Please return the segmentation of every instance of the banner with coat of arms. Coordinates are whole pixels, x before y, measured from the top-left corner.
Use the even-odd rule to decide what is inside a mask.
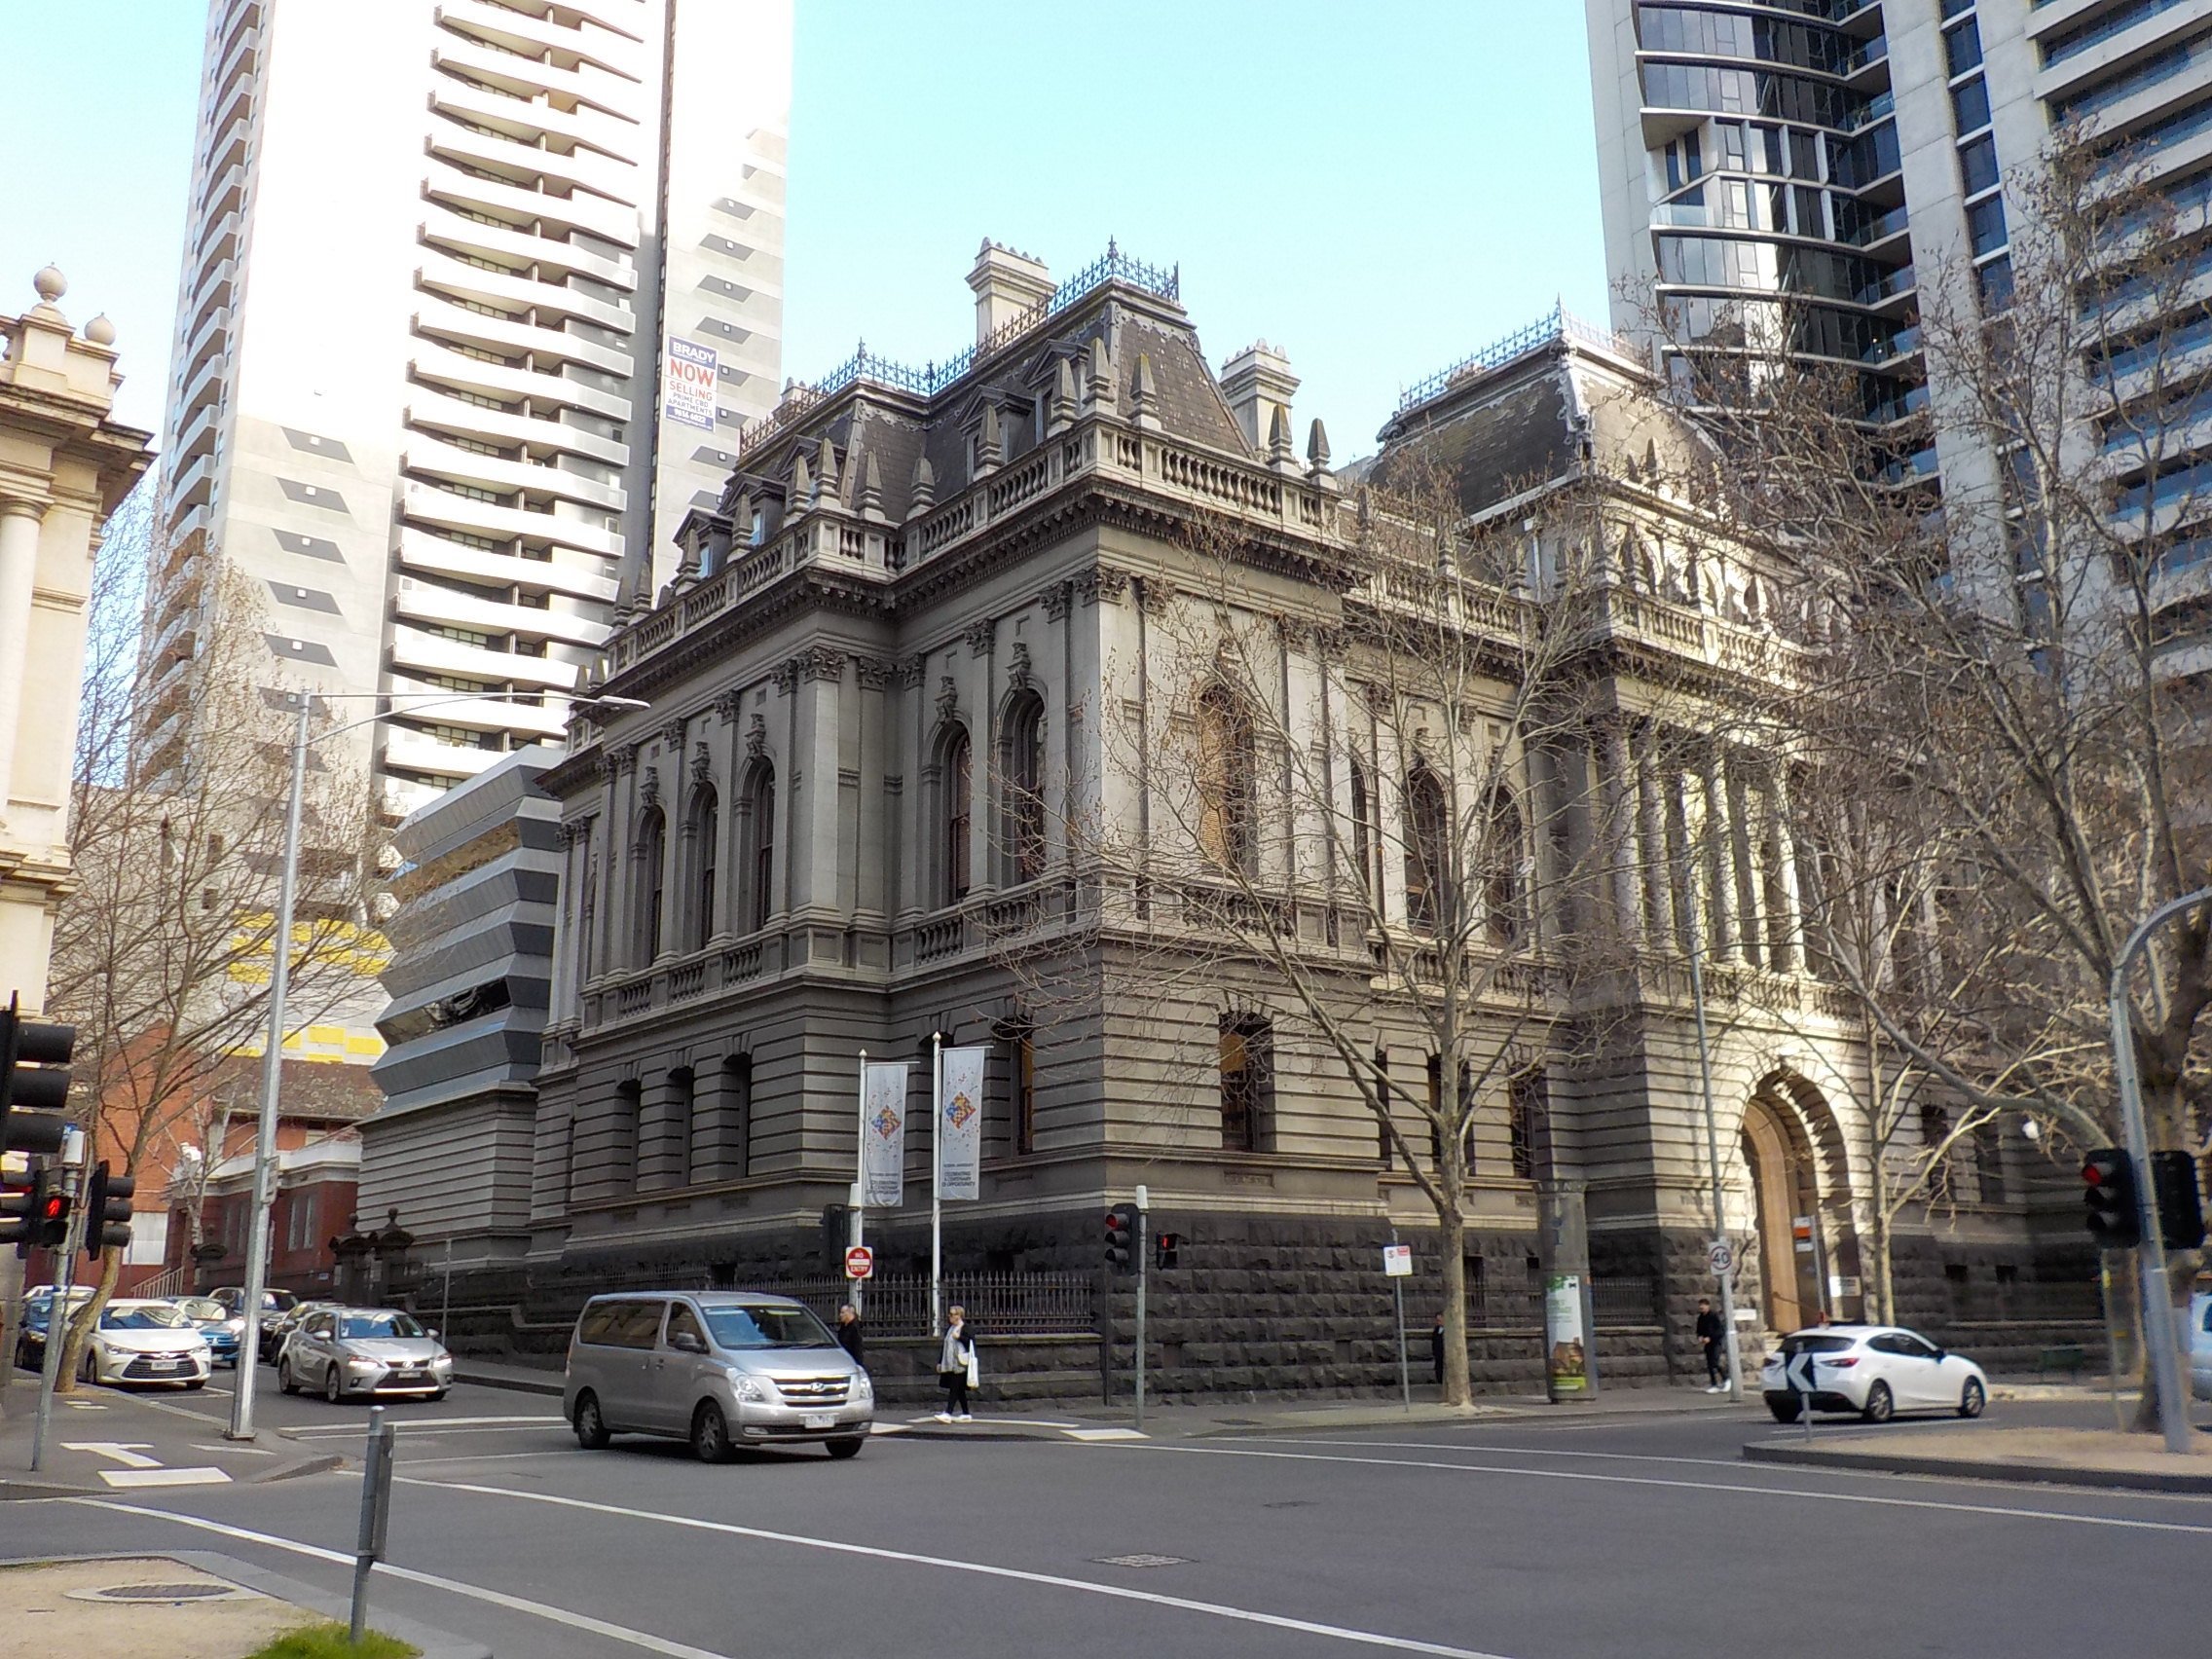
[[[984,1075],[989,1050],[987,1046],[943,1049],[940,1118],[939,1123],[938,1196],[943,1199],[978,1199]]]
[[[860,1136],[860,1180],[863,1203],[869,1208],[892,1209],[902,1205],[904,1162],[904,1122],[908,1062],[866,1062],[863,1081]]]

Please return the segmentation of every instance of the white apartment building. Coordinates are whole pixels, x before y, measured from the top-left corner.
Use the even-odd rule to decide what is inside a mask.
[[[2212,210],[2212,0],[1587,0],[1604,236],[1618,329],[1647,335],[1654,302],[1674,312],[1685,336],[1724,344],[1713,330],[1782,325],[1781,309],[1758,301],[1786,294],[1798,303],[1796,350],[1855,365],[1864,373],[1871,420],[1902,420],[1934,402],[1934,437],[1900,445],[1890,471],[1898,484],[1926,480],[1950,499],[1990,498],[2000,490],[1999,458],[1943,419],[1951,388],[1930,385],[1918,328],[1921,276],[1970,260],[1985,306],[2000,306],[2011,288],[2010,243],[2019,171],[2037,166],[2055,128],[2084,122],[2176,204],[2186,229]],[[2212,538],[2196,538],[2164,554],[2161,606],[2171,627],[2212,621]],[[2158,478],[2119,476],[2124,503],[2138,491],[2156,504],[2212,484],[2212,454],[2161,460]]]
[[[619,586],[652,594],[675,566],[669,537],[688,507],[717,500],[743,424],[773,406],[780,387],[785,163],[792,60],[789,0],[211,0],[166,432],[166,492],[149,645],[184,673],[218,562],[247,575],[264,606],[271,679],[347,692],[523,692],[525,701],[465,700],[362,732],[392,822],[516,748],[560,735],[569,692],[603,642]]]

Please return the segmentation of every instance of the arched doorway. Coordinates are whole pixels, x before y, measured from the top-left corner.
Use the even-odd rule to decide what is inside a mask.
[[[1818,1192],[1810,1147],[1785,1108],[1762,1092],[1747,1104],[1743,1131],[1743,1153],[1751,1177],[1761,1270],[1764,1319],[1768,1330],[1785,1333],[1803,1327],[1821,1307],[1817,1253],[1797,1249],[1796,1219],[1818,1216]]]

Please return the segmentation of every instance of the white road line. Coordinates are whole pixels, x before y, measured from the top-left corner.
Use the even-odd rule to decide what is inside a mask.
[[[150,1448],[149,1443],[83,1442],[65,1442],[62,1449],[90,1453],[110,1458],[128,1468],[141,1470],[161,1467],[160,1459],[144,1456],[144,1452]]]
[[[732,1659],[726,1655],[626,1628],[549,1604],[387,1563],[377,1563],[374,1571],[577,1629],[676,1659]],[[170,1511],[96,1498],[73,1498],[61,1500],[86,1506],[169,1521],[176,1524],[346,1567],[352,1566],[353,1557],[291,1539]]]
[[[1077,1428],[1064,1431],[1068,1439],[1080,1442],[1089,1442],[1126,1440],[1143,1440],[1150,1437],[1132,1427],[1111,1427]]]
[[[1484,1455],[1618,1460],[1716,1467],[1742,1471],[1746,1466],[1741,1459],[1712,1458],[1646,1454],[1578,1451],[1531,1447],[1470,1444],[1340,1439],[1303,1436],[1236,1436],[1239,1444],[1311,1445],[1359,1449],[1434,1451]]]
[[[211,1467],[195,1467],[177,1468],[154,1467],[148,1469],[99,1470],[102,1480],[112,1488],[125,1489],[230,1484],[230,1477],[222,1469]]]
[[[499,1454],[459,1454],[446,1456],[418,1457],[401,1455],[398,1463],[409,1468],[445,1464],[472,1464],[487,1461],[516,1460],[542,1457],[577,1457],[585,1455],[574,1449],[564,1451],[539,1451]]]
[[[1438,1656],[1442,1659],[1501,1659],[1497,1654],[1326,1624],[1220,1604],[987,1564],[859,1544],[686,1516],[665,1514],[560,1495],[398,1476],[399,1482],[513,1500],[544,1504],[834,1553],[1033,1584],[1149,1604],[1389,1650]]]
[[[1467,1474],[1493,1474],[1531,1479],[1587,1482],[1688,1491],[1803,1498],[1821,1501],[1999,1517],[2194,1535],[2212,1536],[2212,1525],[2199,1525],[1852,1493],[1722,1482],[1705,1482],[1575,1470],[1545,1469],[1404,1458],[1365,1458],[1334,1454],[1260,1451],[1224,1447],[1150,1444],[1108,1446],[1108,1450],[1250,1457],[1423,1469]]]

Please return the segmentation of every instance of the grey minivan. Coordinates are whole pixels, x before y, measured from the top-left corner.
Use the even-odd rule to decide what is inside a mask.
[[[870,1431],[874,1405],[871,1381],[808,1307],[785,1297],[731,1292],[642,1292],[595,1296],[580,1314],[568,1349],[563,1411],[584,1449],[604,1448],[613,1433],[635,1432],[686,1439],[701,1461],[721,1462],[737,1445],[824,1444],[833,1458],[856,1456]]]

